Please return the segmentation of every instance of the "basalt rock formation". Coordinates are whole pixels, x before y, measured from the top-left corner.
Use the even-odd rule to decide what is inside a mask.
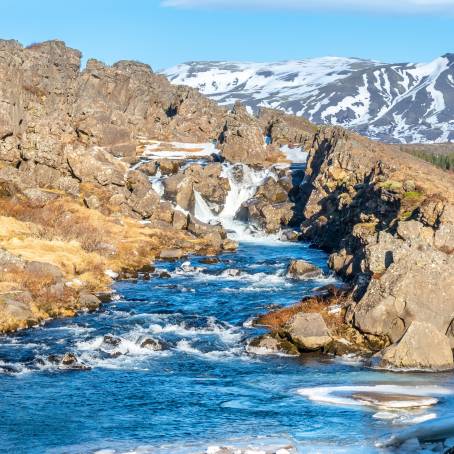
[[[177,175],[176,187],[183,181],[174,197],[189,208],[196,190],[211,203],[223,207],[229,183],[221,178],[219,163],[203,168],[194,164],[180,173],[179,164],[167,159],[135,167],[148,142],[158,140],[205,143],[218,140],[221,159],[241,161],[264,167],[283,156],[273,147],[265,145],[259,123],[238,107],[230,113],[189,87],[171,85],[164,76],[155,74],[148,65],[122,60],[111,67],[92,59],[81,70],[81,53],[58,41],[50,41],[25,48],[15,41],[0,41],[0,333],[26,327],[51,317],[70,315],[81,309],[93,309],[96,305],[92,293],[106,290],[115,275],[129,276],[133,270],[146,269],[154,258],[170,254],[182,256],[190,252],[212,254],[235,247],[220,227],[203,224],[176,209],[172,201],[163,201],[148,178],[158,171]]]
[[[255,119],[239,103],[229,112],[188,87],[174,86],[141,63],[125,61],[109,66],[91,59],[81,71],[81,53],[56,40],[24,48],[15,41],[0,41],[0,332],[31,326],[50,317],[71,315],[80,309],[93,310],[100,302],[92,294],[106,290],[115,276],[133,276],[137,271],[152,274],[150,263],[156,258],[176,259],[192,252],[209,255],[235,248],[220,225],[210,225],[194,215],[197,200],[200,196],[212,213],[223,211],[231,188],[257,172],[266,175],[255,192],[248,195],[238,212],[231,214],[273,234],[289,224],[301,223],[302,237],[330,252],[329,266],[351,283],[352,291],[341,298],[339,307],[319,303],[298,305],[300,311],[320,312],[326,324],[324,351],[338,353],[353,351],[375,353],[388,346],[382,357],[391,364],[431,368],[431,360],[408,351],[420,345],[414,340],[419,332],[434,330],[454,347],[454,181],[453,176],[400,151],[397,147],[377,143],[337,127],[316,127],[305,120],[266,109]],[[148,146],[170,141],[171,152],[179,151],[173,142],[216,143],[218,151],[201,165],[193,160],[177,161],[168,156],[143,159]],[[296,178],[280,150],[281,145],[301,145],[310,153],[303,182]],[[275,326],[280,343],[288,343],[292,333]],[[413,323],[430,323],[430,328],[408,331]],[[157,175],[167,176],[161,188],[152,184]],[[434,366],[450,367],[445,355]],[[228,178],[224,171],[227,164],[230,173]]]
[[[436,357],[420,360],[412,348],[418,349],[418,342],[403,342],[408,338],[416,338],[418,331],[415,326],[410,337],[409,328],[418,323],[426,323],[453,347],[454,343],[454,276],[454,178],[452,173],[442,171],[426,163],[399,151],[395,147],[374,142],[338,127],[320,127],[308,147],[309,155],[305,179],[300,188],[301,205],[303,209],[302,237],[331,252],[329,266],[351,283],[352,291],[342,304],[345,314],[341,318],[348,328],[346,339],[352,345],[351,330],[355,330],[362,346],[365,337],[381,340],[368,350],[374,352],[387,345],[396,344],[392,351],[401,353],[398,360],[389,360],[391,349],[385,355],[389,365],[411,367],[441,368],[454,367],[452,359],[441,364]],[[402,351],[407,355],[402,359]]]

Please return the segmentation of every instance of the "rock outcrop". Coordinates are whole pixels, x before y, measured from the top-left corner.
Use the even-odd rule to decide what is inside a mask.
[[[309,313],[299,312],[291,318],[283,327],[283,333],[297,346],[300,351],[312,351],[319,350],[328,345],[332,340],[328,329],[321,315],[317,313]]]
[[[380,366],[413,369],[447,370],[454,368],[453,353],[448,338],[434,327],[432,324],[423,322],[413,322],[403,336],[397,343],[385,349],[381,356]]]
[[[304,260],[292,260],[289,265],[287,271],[287,276],[294,279],[307,279],[316,277],[321,275],[321,271],[315,266]]]
[[[305,219],[302,225],[302,236],[332,253],[328,265],[350,281],[353,288],[345,319],[346,323],[364,335],[380,338],[384,344],[398,342],[406,332],[414,333],[408,328],[414,324],[428,322],[452,344],[452,331],[454,308],[452,271],[454,267],[454,180],[451,175],[398,151],[394,147],[372,142],[362,137],[338,128],[322,127],[315,136],[311,146],[305,179],[301,189]],[[420,344],[413,342],[407,348],[414,348],[416,357]],[[438,369],[440,364],[434,355],[432,367]],[[423,367],[430,368],[430,358]]]
[[[327,311],[318,319],[305,307],[301,321],[300,349],[340,352],[354,349],[373,353],[388,347],[383,356],[392,364],[420,364],[427,368],[445,366],[437,356],[419,358],[425,352],[420,343],[420,323],[427,323],[454,347],[454,180],[452,176],[390,146],[371,141],[338,127],[318,127],[303,120],[266,109],[255,119],[238,103],[230,113],[189,87],[174,86],[143,63],[122,61],[110,66],[91,59],[81,71],[81,53],[56,40],[24,48],[16,41],[0,41],[0,286],[0,332],[26,327],[50,317],[71,315],[81,309],[91,310],[98,305],[92,294],[109,287],[112,275],[123,275],[149,265],[156,257],[179,258],[191,252],[212,254],[236,248],[220,226],[203,223],[193,215],[199,195],[213,213],[219,213],[225,205],[231,186],[219,161],[241,164],[231,169],[242,180],[245,166],[264,169],[278,163],[263,175],[268,176],[244,204],[236,216],[271,233],[301,221],[301,237],[330,252],[329,266],[347,280],[353,288],[332,325]],[[180,162],[162,155],[146,163],[139,161],[147,145],[155,141],[216,143],[219,152],[207,158],[208,163]],[[278,146],[301,144],[310,153],[303,183],[295,181]],[[149,176],[167,175],[162,186],[154,185]],[[401,349],[409,349],[404,362]],[[295,337],[282,331],[279,336]]]
[[[0,270],[0,331],[4,332],[33,325],[50,317],[73,315],[78,310],[92,310],[98,304],[93,293],[107,289],[111,281],[110,275],[129,275],[169,250],[178,251],[182,255],[192,252],[212,254],[235,246],[218,226],[205,226],[177,210],[171,202],[161,200],[148,177],[159,171],[183,180],[183,184],[176,189],[175,197],[182,206],[190,207],[196,190],[214,207],[223,208],[229,182],[221,177],[220,165],[215,163],[204,167],[193,165],[181,172],[179,163],[166,159],[133,168],[148,141],[161,140],[206,143],[232,133],[228,122],[238,114],[229,113],[191,88],[173,86],[162,76],[155,74],[148,65],[122,60],[111,67],[92,59],[81,70],[81,53],[59,41],[50,41],[25,48],[15,41],[0,41],[0,246],[3,259],[8,255],[8,264]],[[256,156],[256,165],[268,165],[263,145],[249,141],[258,131],[253,119],[246,114],[236,120],[248,122],[243,127],[238,123],[234,130],[242,129],[245,138],[236,138],[234,142]]]
[[[235,163],[240,162],[249,165],[257,166],[266,163],[270,164],[284,160],[284,157],[277,147],[265,143],[263,127],[258,120],[250,116],[244,107],[240,103],[236,103],[231,113],[227,116],[225,126],[220,138],[220,147],[222,156],[228,161]]]

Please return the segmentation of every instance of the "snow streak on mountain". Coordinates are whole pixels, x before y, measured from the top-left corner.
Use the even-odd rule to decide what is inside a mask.
[[[222,62],[194,62],[178,65],[163,72],[173,83],[193,86],[222,105],[231,105],[238,99],[255,111],[262,106],[279,109],[289,113],[304,116],[315,123],[340,125],[357,131],[372,138],[388,142],[423,143],[454,141],[454,54],[447,54],[427,64],[384,64],[379,62],[352,58],[329,57],[299,61],[268,63]]]

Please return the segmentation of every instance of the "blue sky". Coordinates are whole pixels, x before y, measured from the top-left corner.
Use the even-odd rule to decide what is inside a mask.
[[[121,59],[136,59],[148,63],[155,69],[161,69],[189,60],[240,60],[263,61],[297,59],[330,55],[369,58],[387,62],[428,61],[447,52],[454,52],[454,0],[203,0],[80,0],[73,2],[58,0],[0,0],[0,37],[10,39],[16,39],[24,44],[57,38],[82,51],[85,57],[95,57],[109,64]]]

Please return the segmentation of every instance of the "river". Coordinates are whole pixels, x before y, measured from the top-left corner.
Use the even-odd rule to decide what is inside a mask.
[[[103,454],[124,453],[217,453],[216,446],[251,447],[250,454],[265,452],[272,446],[280,453],[390,453],[375,447],[377,441],[416,423],[451,414],[454,407],[452,374],[395,373],[370,369],[358,359],[323,357],[315,354],[299,357],[270,355],[247,347],[249,340],[266,331],[252,325],[253,318],[274,308],[293,304],[326,284],[337,283],[326,267],[327,255],[305,243],[282,242],[271,236],[253,237],[246,226],[236,223],[234,216],[241,203],[251,197],[268,171],[254,171],[243,166],[243,184],[237,184],[231,166],[225,164],[224,175],[229,178],[231,189],[222,212],[215,216],[197,193],[195,213],[202,221],[219,220],[240,240],[238,252],[221,254],[219,262],[209,264],[200,256],[174,262],[158,262],[155,277],[116,282],[112,300],[95,313],[83,313],[74,318],[50,321],[41,326],[0,338],[0,452],[13,453]],[[304,259],[321,268],[324,275],[316,279],[294,280],[285,276],[290,259]],[[87,370],[73,370],[61,366],[54,357],[74,353]],[[369,405],[356,395],[361,394],[394,396],[388,407]],[[418,408],[398,408],[402,394],[417,400]],[[162,175],[152,178],[156,191],[162,194]],[[148,348],[158,343],[161,350]],[[406,452],[416,452],[411,445]],[[438,449],[438,445],[424,447]]]
[[[170,278],[119,282],[115,287],[115,299],[96,314],[82,314],[73,319],[51,321],[43,326],[0,339],[1,365],[8,371],[0,374],[0,444],[2,452],[21,453],[154,452],[203,452],[208,446],[221,445],[257,446],[290,445],[304,453],[378,452],[373,444],[384,434],[420,420],[450,411],[454,401],[447,393],[453,382],[451,374],[400,374],[370,370],[352,359],[333,359],[314,356],[304,358],[264,355],[248,352],[247,340],[263,331],[250,325],[251,318],[274,307],[291,304],[317,287],[333,281],[325,267],[326,258],[324,254],[303,244],[262,241],[241,243],[238,253],[222,254],[220,263],[207,265],[195,256],[181,268],[182,262],[159,263],[158,270],[168,270]],[[423,394],[438,396],[439,403],[431,408],[408,411],[386,411],[337,399],[334,392],[339,387],[381,386],[392,384],[398,390],[417,389]],[[289,259],[296,257],[308,260],[325,269],[326,278],[296,282],[284,276]],[[47,359],[51,355],[74,351],[91,370],[81,371],[62,370]],[[144,340],[152,338],[165,343],[163,351],[155,351],[140,347]],[[105,335],[111,335],[120,342],[106,342]],[[237,277],[234,272],[225,270],[241,270]]]

